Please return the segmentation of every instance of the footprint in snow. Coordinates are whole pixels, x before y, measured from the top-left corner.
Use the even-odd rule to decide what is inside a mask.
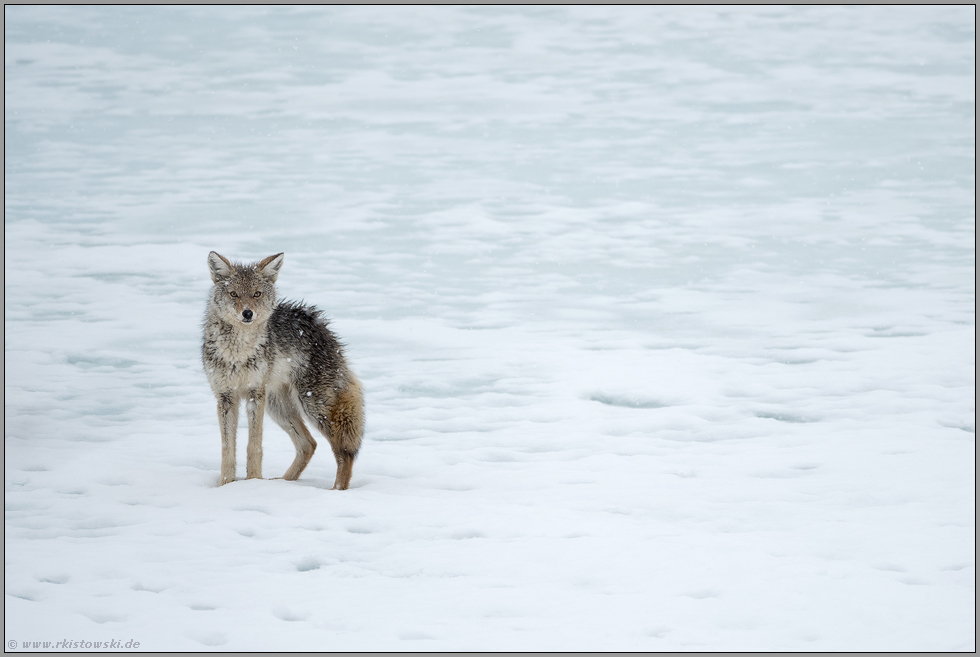
[[[228,639],[226,635],[220,632],[210,631],[198,631],[189,633],[188,636],[195,641],[204,645],[213,647],[223,645],[227,643]]]
[[[103,624],[111,622],[121,622],[125,621],[127,617],[123,615],[106,612],[82,612],[83,615],[87,617],[95,623]]]
[[[970,566],[972,564],[961,563],[963,564],[954,564],[947,566],[941,568],[940,570],[945,571],[960,571]]]
[[[273,615],[281,620],[289,622],[304,621],[308,618],[309,614],[308,612],[296,612],[284,607],[278,607],[272,610]]]
[[[704,599],[715,598],[719,597],[719,593],[717,591],[710,589],[704,589],[684,594],[683,593],[684,597],[688,597],[696,599]]]
[[[159,593],[167,589],[169,587],[161,584],[153,585],[147,585],[138,582],[132,586],[132,589],[136,591],[142,591],[154,593]]]
[[[772,419],[780,422],[793,423],[812,423],[819,422],[819,419],[811,417],[786,413],[776,413],[759,412],[755,413],[756,417],[764,419]]]
[[[306,572],[319,569],[322,564],[315,558],[310,557],[299,561],[295,564],[296,570],[300,572]]]
[[[589,400],[598,402],[607,405],[626,408],[649,409],[665,408],[670,405],[659,401],[651,399],[643,399],[617,395],[609,395],[601,393],[597,393],[588,397]]]
[[[905,573],[907,569],[897,564],[889,563],[884,563],[873,566],[878,570],[898,572]]]
[[[41,597],[36,591],[23,589],[21,590],[6,590],[6,595],[28,601],[35,602],[39,601]]]
[[[450,537],[455,540],[462,540],[478,538],[485,538],[485,535],[483,533],[476,530],[462,530],[454,532]]]

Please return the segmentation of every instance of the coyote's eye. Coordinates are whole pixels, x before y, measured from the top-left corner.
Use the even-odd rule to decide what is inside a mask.
[[[238,296],[237,292],[233,291],[232,291],[229,293],[231,297],[236,298],[238,298]]]
[[[261,296],[262,292],[260,291],[256,291],[253,295],[254,298],[257,298]]]

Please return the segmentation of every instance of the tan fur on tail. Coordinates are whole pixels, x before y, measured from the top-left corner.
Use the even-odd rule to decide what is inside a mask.
[[[360,448],[364,428],[363,399],[359,382],[352,375],[346,389],[338,393],[330,414],[330,430],[328,435],[338,466],[334,488],[341,490],[347,489],[351,478],[353,462]]]

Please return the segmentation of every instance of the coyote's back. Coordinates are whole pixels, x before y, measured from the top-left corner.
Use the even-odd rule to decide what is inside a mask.
[[[338,467],[334,488],[345,489],[349,486],[353,463],[360,447],[364,428],[363,397],[359,381],[347,365],[342,346],[319,310],[302,304],[276,300],[274,285],[285,256],[281,253],[249,265],[234,263],[212,251],[207,259],[214,284],[205,316],[202,354],[205,371],[217,401],[222,443],[221,484],[235,480],[235,445],[239,406],[245,399],[249,430],[246,469],[247,478],[261,478],[262,422],[265,410],[288,433],[296,448],[296,457],[283,478],[294,481],[307,466],[317,445],[303,421],[307,418],[331,445]]]

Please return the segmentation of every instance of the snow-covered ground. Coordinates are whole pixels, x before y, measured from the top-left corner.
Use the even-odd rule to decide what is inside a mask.
[[[975,649],[975,11],[974,7],[730,8],[40,8],[5,7],[5,640],[19,642],[137,640],[141,649],[506,650],[971,650]],[[211,249],[245,261],[286,251],[279,292],[325,308],[367,390],[368,431],[349,492],[331,491],[335,463],[323,447],[300,481],[254,480],[218,487],[219,438],[215,407],[197,355]],[[271,421],[266,423],[265,476],[280,476],[292,458],[291,442]]]

